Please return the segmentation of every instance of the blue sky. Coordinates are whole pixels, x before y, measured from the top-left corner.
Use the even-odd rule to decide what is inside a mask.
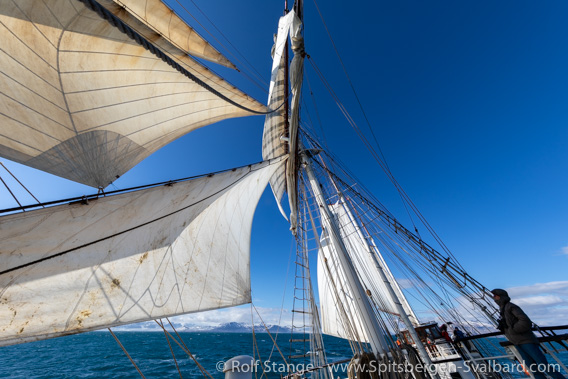
[[[555,318],[540,315],[547,325],[568,322],[568,110],[568,34],[566,28],[567,3],[563,1],[525,1],[476,2],[428,1],[353,1],[349,3],[328,0],[319,5],[373,129],[395,177],[467,271],[488,287],[510,288],[523,305],[540,312],[545,306],[555,310]],[[186,136],[155,153],[116,182],[116,189],[224,169],[259,161],[263,117],[225,121]],[[313,128],[326,138],[327,145],[406,226],[411,225],[397,194],[315,76],[310,64],[306,61],[306,73],[315,96],[322,125]],[[253,0],[242,2],[194,1],[265,79],[269,80],[271,39],[283,7],[280,1]],[[260,201],[253,229],[252,272],[253,296],[256,306],[269,310],[280,307],[292,242],[286,222],[280,216],[268,190]],[[311,0],[306,0],[306,51],[325,74],[361,129],[369,130]],[[88,188],[2,160],[43,201],[93,192]],[[238,73],[215,67],[212,68],[264,103],[268,95]],[[179,0],[215,35],[222,38],[189,2]],[[15,206],[2,188],[0,202],[1,208]],[[312,98],[306,96],[305,105],[313,119]],[[290,308],[290,295],[284,305]],[[293,284],[288,280],[288,295]]]

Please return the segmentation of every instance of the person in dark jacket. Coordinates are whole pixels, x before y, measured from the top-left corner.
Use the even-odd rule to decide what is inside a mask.
[[[516,347],[523,360],[523,364],[527,370],[530,370],[536,379],[546,379],[545,373],[553,378],[564,379],[564,376],[553,367],[549,366],[546,358],[542,352],[537,338],[532,331],[532,322],[520,307],[510,302],[510,298],[505,290],[501,289],[495,289],[491,291],[494,301],[499,305],[501,318],[498,327],[505,335],[508,340]]]
[[[465,338],[465,334],[457,327],[455,327],[453,331],[454,340],[455,342],[458,341],[463,340],[461,339]]]
[[[453,331],[453,342],[457,344],[459,342],[463,342],[463,343],[468,350],[472,350],[472,345],[471,347],[470,341],[464,341],[462,340],[466,337],[465,334],[458,328],[460,327],[455,327]]]

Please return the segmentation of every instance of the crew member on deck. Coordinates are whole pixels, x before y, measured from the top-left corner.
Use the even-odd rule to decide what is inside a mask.
[[[452,342],[452,341],[447,331],[447,326],[448,325],[444,324],[440,326],[440,330],[443,338],[448,342]]]

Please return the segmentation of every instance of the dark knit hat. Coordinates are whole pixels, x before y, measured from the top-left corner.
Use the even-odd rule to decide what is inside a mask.
[[[494,289],[490,292],[494,295],[502,297],[504,296],[508,297],[508,292],[502,289]]]

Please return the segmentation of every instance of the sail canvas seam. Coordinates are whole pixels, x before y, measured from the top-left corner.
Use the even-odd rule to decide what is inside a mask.
[[[65,110],[65,109],[52,101],[48,98],[44,96],[33,90],[21,82],[17,80],[13,77],[5,75],[5,73],[2,73],[5,77],[11,80],[16,83],[20,86],[27,89],[28,90],[44,100],[52,104],[56,107],[63,111]],[[61,92],[60,88],[53,86],[49,83],[47,81],[43,81],[48,85],[52,86],[53,89],[59,92]],[[13,98],[3,93],[1,93],[5,96],[15,101],[16,101],[22,105],[24,106],[26,105],[20,102],[19,102]],[[4,50],[0,49],[4,54],[8,55]],[[29,109],[33,111],[35,111],[34,109],[27,107]],[[25,67],[26,69],[28,68],[22,65],[22,67]],[[21,65],[18,61],[14,59],[17,62]],[[12,58],[13,60],[13,57],[9,57]]]
[[[40,116],[45,118],[62,127],[71,131],[69,127],[50,117],[46,116],[45,114],[41,113],[25,104],[3,93],[2,95],[20,105],[30,111],[35,113]],[[36,128],[31,125],[25,124],[19,120],[13,118],[3,113],[1,114],[32,129],[35,131],[45,135],[58,141],[61,142],[61,140],[54,137],[44,132],[40,129]],[[63,110],[60,106],[59,108]]]
[[[190,104],[197,103],[198,101],[189,102],[182,104],[178,104],[169,106],[159,109],[157,109],[127,117],[103,124],[98,125],[92,128],[86,129],[84,130],[86,131],[94,129],[99,129],[103,127],[115,124],[131,119],[144,116],[144,115],[166,110]],[[201,113],[223,108],[223,105],[218,107],[211,107],[206,110],[200,110],[193,112],[186,113],[182,115],[165,120],[159,122],[148,126],[127,134],[123,134],[126,136],[131,136],[144,131],[148,129],[171,121],[177,119],[182,118]],[[144,145],[153,144],[156,141],[150,141]],[[179,131],[175,130],[170,133]],[[207,100],[200,100],[203,101],[209,101]],[[110,106],[117,105],[114,104]]]
[[[60,93],[61,89],[55,86],[46,80],[42,77],[38,75],[11,55],[4,49],[0,48],[0,51],[10,58],[19,65],[26,70],[33,74],[36,78],[41,80],[47,85],[51,87]],[[44,99],[49,102],[52,102],[47,98],[28,87],[11,76],[9,76],[2,72],[4,76],[12,80],[21,86],[27,89],[31,92]],[[55,71],[57,70],[46,62],[49,66],[51,68]],[[62,109],[61,107],[54,103],[52,103],[56,106]],[[5,27],[4,24],[1,25]]]
[[[53,68],[51,69],[56,70],[56,68],[31,48],[20,38],[15,34],[2,22],[0,22],[0,23],[6,30],[12,34],[12,36],[22,43],[23,45],[27,47],[29,51],[33,53],[39,59],[46,63],[47,66]],[[27,21],[29,21],[32,25],[36,26],[35,25],[30,19],[26,17]],[[7,55],[14,59],[11,55],[7,54],[3,49],[1,50]],[[21,12],[21,8],[16,5],[16,6]],[[49,43],[54,47],[52,43],[48,40],[48,44]],[[23,12],[21,13],[25,15]],[[37,76],[40,78],[42,77]]]
[[[41,29],[37,27],[36,23],[31,20],[17,3],[17,1],[11,0],[14,5],[22,14],[34,27],[40,35],[41,34],[43,38],[44,36],[45,41],[53,47],[56,48],[56,46],[52,43],[50,39],[46,38],[45,34],[41,31]],[[41,56],[36,54],[34,50],[28,46],[29,50],[33,52],[38,56],[39,59],[43,60],[47,64],[55,69],[57,69],[50,64],[50,63],[44,60]],[[18,38],[12,31],[12,34],[22,42],[24,42],[19,38]],[[53,14],[50,9],[48,9],[49,13]],[[58,22],[61,27],[64,28],[62,24]]]
[[[134,87],[155,86],[156,83],[138,83],[134,84],[122,85],[117,86],[107,87],[102,87],[94,89],[90,89],[73,91],[68,92],[68,94],[79,94],[92,92],[103,91],[118,89],[130,88]],[[156,84],[159,84],[169,85],[174,84],[178,84],[182,85],[187,83],[179,81],[164,82],[163,81]],[[186,92],[188,91],[179,93],[180,94],[187,93],[204,93],[209,91],[198,91]],[[179,94],[171,92],[171,94]]]
[[[191,94],[195,92],[184,91],[186,92],[173,93],[158,95],[145,98],[141,98],[122,102],[114,104],[105,105],[97,107],[89,108],[75,111],[70,114],[77,114],[97,110],[108,108],[119,105],[130,104],[138,102],[142,102],[148,98],[149,99],[163,98],[172,96],[185,95]],[[173,105],[176,106],[180,106],[190,104],[195,104],[201,102],[205,102],[208,100],[198,100],[196,101]],[[157,110],[164,110],[172,107],[166,107]],[[98,127],[93,127],[85,130],[96,129]]]
[[[54,137],[53,136],[31,127],[31,126],[24,123],[19,120],[15,119],[14,118],[9,116],[2,112],[0,112],[0,116],[1,115],[14,121],[20,124],[30,128],[40,133],[49,138],[51,138],[59,142],[61,142],[62,141]],[[23,143],[22,141],[18,140],[6,135],[2,134],[0,134],[2,136],[5,138],[34,150],[41,152],[42,150],[28,144]]]
[[[57,77],[59,81],[60,89],[67,112],[73,129],[76,134],[79,134],[75,122],[74,118],[70,112],[70,108],[68,100],[68,95],[65,91],[64,88],[62,75],[60,63],[61,61],[61,52],[59,49],[61,45],[62,39],[65,33],[68,29],[71,24],[79,17],[79,13],[76,13],[76,15],[70,19],[67,25],[62,25],[62,29],[58,39],[57,45],[55,49],[56,51],[56,65],[57,63],[56,72],[58,73]],[[79,142],[81,145],[83,143]]]

